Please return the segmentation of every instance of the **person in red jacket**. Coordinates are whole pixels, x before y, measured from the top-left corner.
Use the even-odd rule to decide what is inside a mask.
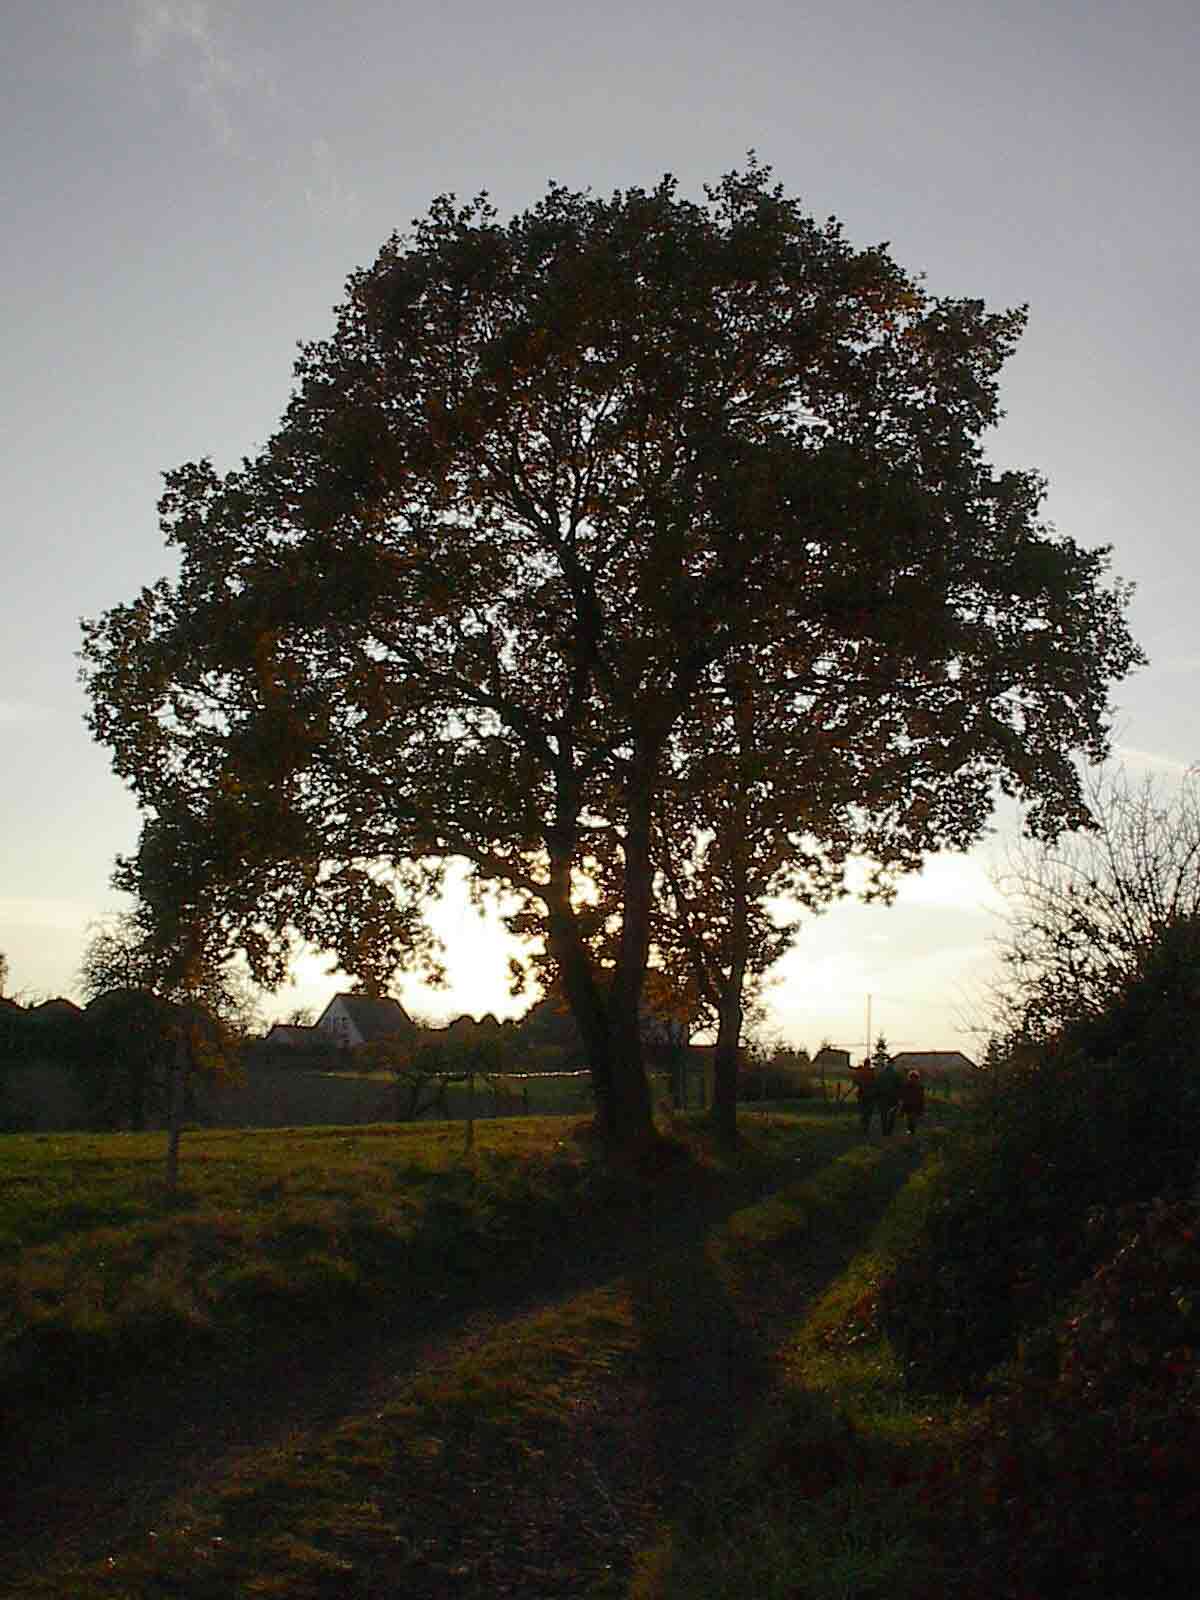
[[[918,1123],[925,1109],[925,1088],[919,1072],[914,1069],[907,1073],[900,1086],[900,1107],[910,1134],[915,1135]]]

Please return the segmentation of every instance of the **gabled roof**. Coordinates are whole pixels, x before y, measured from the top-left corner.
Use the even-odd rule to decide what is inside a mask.
[[[338,1003],[354,1024],[363,1040],[368,1041],[392,1037],[398,1033],[410,1031],[415,1025],[398,1001],[389,997],[378,998],[352,993],[339,993],[329,1002],[316,1026],[320,1027],[331,1008]]]
[[[448,1022],[444,1030],[447,1034],[472,1033],[477,1031],[497,1032],[502,1030],[502,1025],[493,1013],[486,1013],[483,1017],[477,1018],[467,1013],[463,1013]]]
[[[899,1052],[891,1058],[897,1070],[910,1070],[944,1072],[975,1072],[977,1065],[960,1051]]]
[[[314,1026],[279,1023],[274,1023],[262,1041],[269,1044],[283,1044],[290,1048],[305,1049],[328,1047],[328,1041],[322,1039],[320,1031]]]

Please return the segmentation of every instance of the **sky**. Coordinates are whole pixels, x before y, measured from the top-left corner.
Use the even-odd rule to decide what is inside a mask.
[[[689,196],[756,153],[815,217],[838,216],[855,246],[882,242],[935,293],[1029,307],[1029,329],[1002,377],[1005,418],[986,446],[997,466],[1035,467],[1048,477],[1047,519],[1084,546],[1111,545],[1113,572],[1137,584],[1128,619],[1151,664],[1114,689],[1115,751],[1127,768],[1172,782],[1200,758],[1196,415],[1200,7],[1190,0],[772,0],[733,10],[702,0],[413,4],[366,0],[10,0],[4,12],[0,121],[4,377],[0,397],[0,943],[9,963],[8,993],[29,999],[73,994],[88,927],[123,904],[108,883],[115,855],[136,845],[138,812],[87,731],[77,673],[80,617],[95,617],[173,570],[155,516],[162,471],[205,455],[224,471],[266,442],[289,396],[297,343],[328,334],[347,277],[442,193],[489,193],[505,217],[536,202],[550,180],[604,194],[673,173]],[[807,924],[769,986],[764,1032],[795,1044],[861,1046],[869,1025],[895,1048],[977,1050],[1004,920],[993,878],[1020,826],[1009,810],[975,852],[935,858],[888,909],[844,902]],[[524,1009],[507,995],[503,934],[453,896],[434,916],[450,948],[450,988],[401,993],[425,1017]],[[265,1006],[269,1017],[325,1003],[345,982],[313,959]]]

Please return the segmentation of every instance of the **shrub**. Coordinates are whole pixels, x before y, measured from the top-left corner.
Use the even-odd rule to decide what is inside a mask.
[[[791,1100],[812,1098],[817,1092],[811,1069],[791,1062],[768,1059],[749,1063],[739,1075],[739,1098],[747,1102],[771,1100]]]
[[[968,1442],[956,1482],[967,1491],[966,1503],[945,1521],[963,1534],[963,1555],[978,1567],[970,1592],[985,1595],[1052,1594],[1102,1598],[1191,1595],[1200,1565],[1200,1490],[1194,1470],[1200,1443],[1200,1391],[1196,1355],[1200,1342],[1200,1216],[1194,1204],[1156,1201],[1093,1218],[1094,1227],[1116,1244],[1054,1321],[1028,1336],[1005,1375],[1005,1391],[992,1401]]]
[[[901,1262],[881,1293],[881,1321],[915,1386],[945,1389],[969,1388],[1014,1351],[1019,1336],[1046,1322],[1056,1304],[1098,1265],[1114,1241],[1104,1230],[1117,1208],[1185,1190],[1193,1176],[1200,1142],[1200,1080],[1192,1021],[1200,1001],[1200,927],[1190,920],[1169,928],[1104,1015],[1079,1024],[1040,1049],[1013,1056],[1000,1079],[999,1092],[980,1103],[977,1129],[949,1158],[923,1237]]]
[[[1056,1214],[1048,1172],[1031,1164],[1013,1169],[996,1159],[995,1145],[974,1142],[949,1155],[922,1236],[880,1287],[879,1318],[913,1387],[936,1390],[969,1390],[1012,1350],[1019,1329],[1043,1313],[1059,1279],[1073,1267],[1077,1233]]]

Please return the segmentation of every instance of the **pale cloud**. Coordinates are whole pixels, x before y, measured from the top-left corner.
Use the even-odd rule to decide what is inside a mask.
[[[834,937],[823,942],[820,924],[814,925],[812,939],[785,958],[776,971],[777,980],[766,996],[774,1024],[791,1040],[813,1046],[822,1038],[857,1052],[883,1033],[892,1049],[964,1049],[971,1055],[976,1033],[986,1022],[986,999],[995,970],[995,949],[983,939],[930,943],[928,929],[915,928],[900,907],[880,914],[897,918],[899,938],[885,954],[850,929],[830,930]]]
[[[997,911],[1003,909],[1003,901],[992,882],[986,865],[978,856],[947,853],[928,858],[919,872],[907,875],[899,880],[895,906],[952,908],[967,911]],[[852,895],[859,896],[867,886],[870,869],[869,863],[855,859],[848,863],[846,881]]]
[[[143,68],[174,76],[180,82],[193,110],[222,148],[252,162],[261,152],[247,148],[247,131],[252,125],[258,143],[269,147],[285,130],[285,98],[280,89],[281,62],[251,48],[237,32],[238,9],[228,0],[132,0],[134,51]],[[359,194],[346,180],[344,167],[327,137],[319,136],[289,154],[284,170],[274,174],[268,159],[262,171],[301,197],[311,222],[322,227],[342,227],[360,214]]]
[[[974,856],[945,854],[930,858],[919,872],[902,879],[896,905],[948,908],[969,911],[999,912],[1004,910],[1004,899],[994,885],[984,864]]]
[[[204,0],[134,0],[133,30],[136,55],[143,65],[169,65],[181,78],[190,101],[219,144],[231,149],[238,142],[235,121],[236,104],[251,88],[260,96],[270,88],[264,61],[233,42],[228,23],[214,14],[214,8]]]
[[[1184,762],[1166,755],[1141,750],[1126,746],[1118,746],[1115,753],[1117,758],[1126,768],[1139,772],[1157,772],[1180,778],[1195,770],[1196,762]]]
[[[311,216],[316,222],[326,225],[339,226],[356,218],[359,213],[359,199],[356,191],[346,183],[332,147],[325,138],[319,137],[311,142],[308,177],[304,185],[305,201]]]
[[[1200,656],[1192,655],[1181,655],[1160,660],[1156,659],[1152,660],[1147,671],[1149,675],[1189,675],[1200,671]]]

